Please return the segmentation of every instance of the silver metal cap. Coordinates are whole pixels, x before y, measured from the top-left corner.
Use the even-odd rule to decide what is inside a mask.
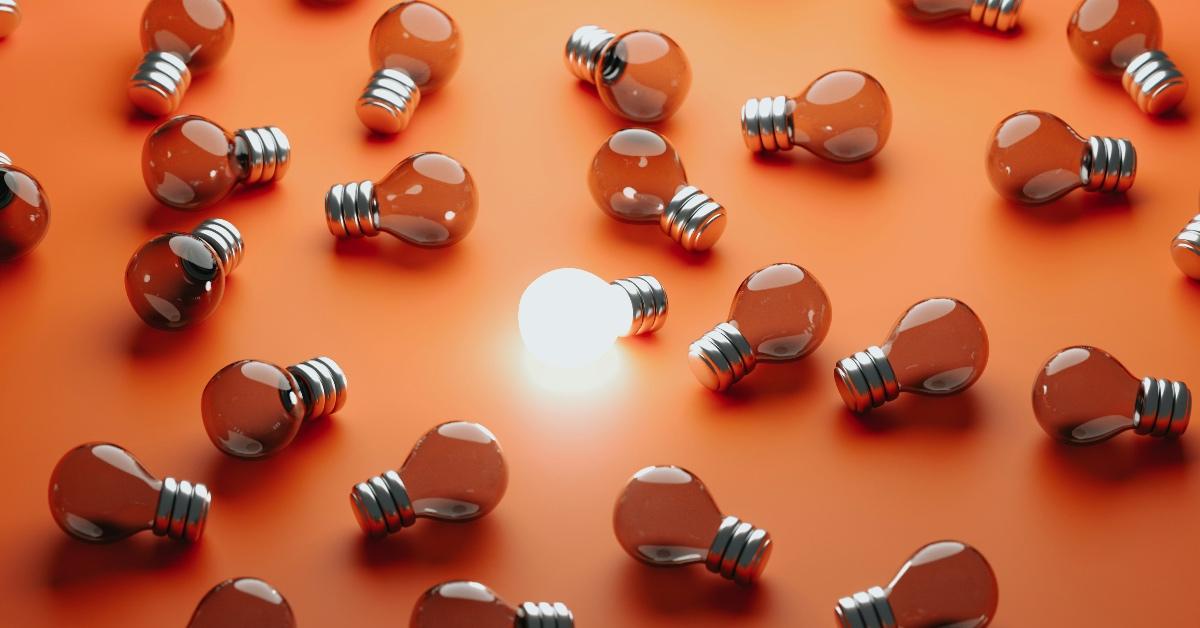
[[[325,200],[325,211],[328,227],[331,233],[340,238],[354,238],[377,235],[380,227],[380,217],[373,183],[368,181],[333,185],[327,193]]]
[[[1134,57],[1127,66],[1122,78],[1122,83],[1141,111],[1154,115],[1159,115],[1175,109],[1183,99],[1188,89],[1188,80],[1162,50],[1148,50]]]
[[[1006,32],[1016,26],[1018,15],[1022,0],[973,0],[969,15],[972,20],[984,26],[995,29],[1000,32]]]
[[[1133,185],[1136,174],[1136,151],[1129,140],[1095,136],[1088,139],[1088,150],[1084,155],[1080,170],[1081,180],[1085,190],[1094,192],[1123,193]]]
[[[127,91],[130,101],[140,110],[149,115],[160,117],[171,113],[177,109],[191,82],[191,73],[184,59],[175,53],[155,50],[146,53],[130,80]]]
[[[306,420],[329,415],[341,409],[345,404],[348,393],[348,381],[342,369],[332,358],[321,356],[287,367],[287,369],[300,383],[305,410],[304,419]]]
[[[660,226],[664,232],[689,252],[701,252],[710,249],[722,235],[727,225],[726,209],[694,186],[687,185],[683,187],[672,197],[660,219]]]
[[[211,246],[216,252],[222,264],[222,269],[225,275],[229,274],[239,265],[244,253],[244,242],[239,230],[229,221],[220,218],[204,220],[192,231],[193,235]]]
[[[725,322],[718,325],[712,330],[690,345],[688,355],[689,367],[698,381],[711,390],[724,391],[754,369],[757,360],[752,347],[737,328]]]
[[[586,25],[578,28],[574,31],[567,41],[564,53],[564,60],[569,71],[579,79],[594,84],[595,69],[598,64],[602,50],[616,36],[612,33],[595,25]]]
[[[357,102],[356,109],[358,116],[365,126],[376,133],[394,134],[406,129],[414,112],[420,101],[420,90],[414,81],[403,71],[385,68],[375,72]]]
[[[169,476],[163,480],[151,532],[158,536],[167,536],[173,539],[194,542],[199,540],[203,533],[211,503],[211,495],[204,484],[193,484],[187,481],[178,481]]]
[[[1190,278],[1200,280],[1200,215],[1196,215],[1173,240],[1171,246],[1172,258],[1179,269]]]
[[[13,162],[6,154],[0,152],[0,166],[11,166]]]
[[[241,129],[235,133],[235,155],[241,164],[245,174],[242,183],[248,185],[272,182],[283,178],[287,171],[290,161],[291,150],[289,140],[279,128],[272,126]]]
[[[864,591],[840,599],[835,607],[835,616],[839,620],[841,628],[897,628],[897,624],[885,590],[877,586]]]
[[[896,375],[885,354],[879,347],[873,346],[840,361],[835,365],[834,374],[836,384],[845,404],[852,412],[862,413],[896,398],[900,391]]]
[[[633,314],[631,326],[622,335],[631,336],[654,332],[661,328],[665,322],[668,310],[667,296],[662,285],[654,276],[642,275],[615,280],[611,284],[621,288],[629,298]]]
[[[1185,383],[1147,377],[1142,380],[1135,404],[1134,421],[1134,429],[1138,434],[1173,438],[1182,435],[1186,430],[1190,416],[1191,402],[1190,392]]]
[[[517,608],[517,628],[574,628],[573,613],[561,602],[550,603],[544,602],[524,602]]]
[[[0,0],[0,40],[10,35],[20,24],[22,15],[17,0]]]
[[[706,566],[708,570],[743,585],[751,584],[759,577],[769,558],[772,548],[772,541],[768,532],[732,516],[725,516],[715,536],[706,558]]]
[[[398,531],[415,523],[416,515],[404,483],[396,471],[390,470],[353,486],[350,495],[350,500],[355,517],[365,534],[372,538],[379,538]]]
[[[748,149],[753,152],[770,152],[790,150],[794,144],[794,131],[792,117],[795,107],[795,100],[782,96],[778,96],[771,98],[752,98],[746,101],[741,110],[740,120],[743,139]]]

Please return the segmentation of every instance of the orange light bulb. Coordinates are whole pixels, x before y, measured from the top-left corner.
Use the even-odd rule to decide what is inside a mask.
[[[1190,416],[1191,396],[1188,387],[1182,382],[1146,377],[1139,380],[1111,355],[1103,350],[1087,346],[1073,346],[1060,351],[1050,358],[1039,372],[1033,387],[1032,403],[1035,415],[1042,428],[1059,442],[1075,445],[1086,445],[1101,442],[1131,428],[1141,435],[1175,438],[1185,433]]]
[[[439,247],[454,244],[466,236],[475,223],[478,204],[477,190],[471,175],[458,161],[447,155],[431,152],[412,155],[401,162],[378,182],[364,181],[333,186],[326,195],[325,208],[328,229],[339,238],[354,238],[377,235],[381,231],[399,238],[407,243],[423,247]]]
[[[414,0],[407,0],[388,9],[375,24],[370,35],[370,55],[372,64],[377,70],[357,102],[357,113],[362,123],[374,132],[393,134],[406,128],[422,96],[439,89],[454,75],[460,62],[462,50],[461,38],[456,23],[448,14],[430,3]]]
[[[1099,75],[1112,78],[1120,77],[1123,86],[1143,112],[1158,115],[1175,109],[1185,96],[1188,86],[1187,80],[1160,47],[1162,42],[1162,25],[1158,13],[1148,0],[1082,0],[1068,21],[1067,36],[1072,52],[1085,67]]]
[[[666,234],[690,252],[705,251],[712,247],[724,232],[726,225],[726,209],[697,188],[688,184],[682,163],[675,149],[664,136],[648,129],[633,128],[619,131],[610,136],[596,153],[588,172],[589,187],[596,204],[611,217],[624,222],[637,223],[657,222]]]
[[[773,547],[770,534],[736,517],[723,515],[703,482],[691,472],[676,466],[651,466],[642,469],[633,475],[618,498],[614,510],[614,529],[617,540],[631,556],[650,565],[671,567],[703,562],[708,570],[743,585],[755,582],[765,567]]]
[[[151,0],[144,11],[141,22],[141,42],[145,55],[129,82],[128,95],[131,102],[143,112],[155,116],[167,115],[176,109],[190,84],[193,73],[199,74],[208,71],[224,58],[233,41],[234,25],[233,15],[223,0]]]
[[[390,470],[354,486],[350,494],[352,509],[363,531],[370,537],[381,537],[412,525],[420,517],[456,522],[472,520],[486,515],[499,503],[506,490],[508,478],[507,466],[495,437],[486,427],[474,422],[454,421],[436,426],[419,439],[399,471]]]
[[[893,6],[908,18],[924,22],[931,22],[956,17],[960,18],[966,16],[972,21],[1000,32],[1005,32],[1015,28],[1022,0],[892,0]]]
[[[20,24],[22,15],[20,7],[17,0],[0,0],[0,40],[10,36]]]
[[[892,118],[890,101],[881,84],[869,74],[855,70],[845,69],[828,72],[817,78],[801,93],[794,97],[781,96],[747,100],[741,111],[741,125],[744,142],[752,152],[771,152],[790,149],[796,144],[824,159],[836,162],[858,162],[876,155],[885,145],[890,133]]]
[[[203,117],[190,115],[172,118],[155,128],[147,138],[143,148],[142,173],[148,190],[160,203],[179,209],[193,210],[210,206],[222,200],[238,185],[255,185],[279,180],[285,175],[290,162],[291,150],[287,137],[276,127],[259,127],[239,130],[232,135],[215,123]]]
[[[224,367],[210,379],[202,394],[201,413],[205,429],[211,441],[222,452],[241,458],[261,458],[275,454],[291,443],[304,423],[329,415],[341,409],[347,398],[347,379],[340,366],[329,357],[318,357],[284,368],[257,360],[241,360]]]
[[[997,126],[989,143],[985,164],[991,184],[1000,195],[1011,201],[1026,204],[1040,204],[1055,200],[1080,187],[1091,192],[1123,193],[1133,185],[1137,166],[1136,153],[1130,140],[1093,136],[1086,140],[1061,119],[1049,113],[1038,111],[1021,111],[1007,117]]]
[[[575,30],[567,42],[564,57],[568,70],[578,78],[595,86],[602,102],[612,113],[636,122],[651,123],[667,119],[677,111],[688,93],[691,83],[691,70],[687,58],[677,43],[665,34],[648,30],[636,30],[617,35],[593,25],[586,25]]]
[[[742,283],[735,294],[727,320],[690,345],[688,358],[691,371],[701,383],[712,390],[723,391],[752,371],[758,362],[785,362],[802,358],[816,349],[823,341],[831,323],[832,311],[829,299],[817,278],[797,264],[777,263],[760,269],[750,274]]]
[[[131,257],[125,273],[126,294],[134,310],[147,325],[164,330],[178,330],[205,320],[215,311],[223,295],[226,277],[239,264],[244,252],[244,244],[240,233],[230,222],[220,219],[202,221],[192,233],[166,233],[147,242]]]
[[[998,604],[998,586],[994,572],[982,554],[970,545],[956,541],[938,541],[920,548],[901,568],[887,588],[874,587],[841,599],[835,607],[835,616],[841,628],[982,628],[993,622]]]
[[[186,628],[295,628],[297,624],[292,610],[286,599],[270,584],[258,578],[243,577],[224,581],[212,588],[199,602]]]
[[[982,323],[972,309],[954,298],[930,298],[914,304],[899,319],[882,347],[872,346],[838,362],[834,369],[834,378],[841,396],[850,410],[861,413],[895,399],[901,392],[938,396],[957,394],[968,388],[980,377],[987,363],[989,348],[987,335]]]
[[[0,153],[0,262],[12,260],[24,255],[37,246],[46,235],[49,221],[49,202],[39,182],[26,171],[13,165],[7,155]]]
[[[51,475],[48,494],[51,513],[59,527],[70,536],[87,542],[104,543],[115,541],[144,530],[152,530],[155,535],[196,542],[202,535],[212,497],[204,485],[168,478],[160,480],[151,475],[129,452],[114,444],[94,442],[74,447],[60,459]]]
[[[514,608],[483,584],[471,581],[449,581],[433,586],[422,595],[414,607],[410,622],[410,628],[574,628],[573,613],[562,603],[526,602]]]

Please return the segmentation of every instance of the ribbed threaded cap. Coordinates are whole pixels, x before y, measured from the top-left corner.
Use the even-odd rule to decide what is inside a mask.
[[[158,536],[167,536],[173,539],[193,542],[199,540],[202,535],[211,503],[211,495],[205,485],[186,481],[178,481],[170,476],[163,480],[152,528],[153,533]]]
[[[146,53],[130,80],[127,91],[130,101],[140,110],[152,116],[160,117],[171,113],[177,109],[191,82],[191,73],[184,59],[174,53],[155,50]]]

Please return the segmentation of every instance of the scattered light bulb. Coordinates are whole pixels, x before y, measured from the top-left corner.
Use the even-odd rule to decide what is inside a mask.
[[[442,87],[454,74],[460,62],[462,49],[459,31],[453,19],[440,9],[427,2],[408,0],[389,8],[374,25],[370,38],[370,57],[376,70],[357,103],[357,113],[362,123],[374,132],[394,134],[406,128],[422,96]]]
[[[890,101],[881,84],[871,74],[847,69],[828,72],[818,78],[796,97],[781,96],[748,100],[741,110],[741,129],[746,146],[753,152],[771,152],[790,149],[795,145],[800,145],[820,157],[835,162],[854,162],[867,159],[878,153],[885,145],[890,133],[892,119]]]
[[[1188,387],[1182,382],[1146,377],[1138,380],[1119,361],[1103,350],[1087,346],[1074,346],[1059,351],[1042,367],[1034,384],[1032,400],[1035,415],[1042,428],[1055,439],[1066,444],[1085,445],[1103,441],[1131,428],[1142,435],[1173,438],[1184,434],[1190,417],[1191,397]]]
[[[270,584],[257,578],[243,577],[224,581],[212,588],[199,602],[186,628],[294,628],[297,624],[292,610],[286,599]]]
[[[360,526],[369,537],[381,537],[412,525],[418,517],[460,522],[479,518],[491,511],[505,494],[508,478],[507,467],[498,443],[490,431],[479,423],[455,421],[438,425],[420,438],[399,471],[390,470],[354,486],[350,494],[351,505]]]
[[[618,542],[634,558],[654,566],[676,566],[704,562],[708,570],[740,584],[750,584],[758,578],[767,563],[773,546],[769,533],[735,517],[723,515],[701,480],[689,471],[677,466],[649,466],[635,473],[616,502],[614,513],[614,529]]]
[[[645,275],[621,279],[608,283],[589,272],[575,268],[560,268],[545,273],[533,281],[521,295],[518,312],[519,329],[526,348],[539,359],[552,365],[571,367],[589,364],[600,358],[613,344],[617,337],[638,335],[655,331],[664,324],[668,309],[667,296],[660,282],[652,276]]]
[[[139,110],[154,116],[167,115],[176,109],[190,84],[193,73],[199,74],[211,69],[224,58],[233,41],[234,29],[233,15],[223,0],[151,0],[144,11],[141,22],[141,41],[145,54],[128,84],[128,97]]]
[[[469,172],[454,158],[440,153],[416,153],[402,161],[377,183],[369,181],[334,185],[325,197],[325,209],[328,228],[337,238],[354,238],[377,235],[382,230],[410,244],[425,247],[439,247],[453,244],[466,237],[476,220],[478,201],[477,189]]]
[[[688,360],[692,372],[701,383],[712,390],[723,391],[753,370],[759,361],[772,362],[792,361],[806,356],[819,346],[827,334],[832,318],[831,304],[823,288],[815,276],[796,264],[778,263],[760,269],[750,274],[742,283],[735,294],[727,321],[718,325],[689,346]]]
[[[37,246],[44,237],[48,229],[49,217],[49,202],[40,184],[26,171],[13,165],[7,155],[0,153],[0,262],[12,260],[22,256]]]
[[[202,394],[201,411],[205,429],[213,443],[222,452],[240,458],[260,458],[272,455],[289,445],[305,422],[334,413],[344,405],[348,394],[346,377],[340,366],[330,358],[322,356],[284,368],[257,360],[241,360],[224,367],[210,379]]]
[[[510,606],[493,591],[481,583],[470,581],[450,581],[433,586],[422,595],[414,608],[410,622],[410,628],[574,628],[573,613],[562,602],[548,603],[526,602],[515,608]]]
[[[125,275],[126,295],[139,317],[150,326],[165,330],[176,330],[204,321],[215,311],[223,295],[227,275],[237,267],[244,253],[244,244],[240,233],[228,220],[210,219],[202,222],[189,234],[172,232],[161,235],[144,244],[130,259]]]
[[[0,39],[6,38],[7,36],[11,35],[20,24],[22,15],[17,0],[0,0]]]
[[[843,399],[851,411],[861,413],[895,399],[902,392],[941,396],[959,393],[971,386],[981,375],[986,365],[989,351],[987,335],[982,323],[972,309],[954,298],[930,298],[914,304],[900,317],[882,347],[872,346],[838,362],[834,369],[835,381]]]
[[[1200,280],[1200,213],[1192,218],[1188,225],[1173,239],[1171,247],[1172,256],[1177,266],[1184,274],[1193,279]]]
[[[1067,28],[1068,42],[1077,59],[1091,71],[1102,76],[1121,79],[1123,86],[1143,112],[1158,115],[1173,110],[1184,99],[1188,86],[1187,80],[1160,47],[1162,42],[1162,25],[1155,7],[1147,0],[1082,0],[1072,15]]]
[[[597,152],[589,170],[589,186],[594,199],[601,209],[617,220],[634,223],[657,222],[666,234],[690,252],[710,250],[726,228],[726,210],[697,188],[688,184],[683,166],[676,151],[666,138],[650,129],[622,129],[610,136]]]
[[[691,69],[685,54],[673,39],[657,31],[635,30],[617,36],[597,26],[585,25],[575,30],[567,41],[564,59],[569,71],[580,79],[594,85],[601,100],[612,113],[636,122],[651,123],[668,119],[680,107],[691,85]]]
[[[259,127],[239,130],[232,135],[215,123],[200,116],[176,116],[156,127],[147,138],[143,150],[143,177],[149,191],[159,202],[178,209],[194,210],[210,206],[224,199],[238,184],[253,185],[276,181],[284,176],[289,166],[291,150],[287,137],[277,127]]]
[[[904,564],[887,588],[874,587],[841,599],[835,607],[835,614],[841,628],[982,628],[990,624],[995,616],[998,603],[998,588],[994,572],[982,554],[970,545],[956,541],[938,541],[922,547]]]
[[[1022,0],[892,0],[892,4],[907,17],[918,21],[929,22],[955,17],[967,16],[972,21],[1001,32],[1009,31],[1016,26]]]
[[[1042,111],[1022,111],[1006,117],[996,128],[989,144],[985,165],[992,185],[1000,195],[1011,201],[1028,204],[1045,203],[1056,199],[1079,187],[1091,192],[1123,193],[1133,185],[1136,172],[1136,152],[1129,140],[1095,136],[1085,139],[1058,117]]]
[[[152,530],[155,535],[196,542],[202,535],[212,498],[205,485],[167,478],[158,481],[129,452],[114,444],[93,442],[77,446],[66,453],[55,466],[49,482],[49,502],[51,513],[59,527],[70,536],[87,542],[104,543],[120,540],[143,530]]]

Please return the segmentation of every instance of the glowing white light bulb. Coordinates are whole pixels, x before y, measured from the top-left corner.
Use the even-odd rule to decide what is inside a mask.
[[[539,360],[555,366],[576,367],[596,362],[612,345],[617,337],[653,332],[663,325],[667,311],[666,295],[660,283],[651,276],[638,276],[607,283],[592,273],[576,268],[559,268],[541,275],[528,286],[521,297],[518,313],[519,329],[526,348]]]

